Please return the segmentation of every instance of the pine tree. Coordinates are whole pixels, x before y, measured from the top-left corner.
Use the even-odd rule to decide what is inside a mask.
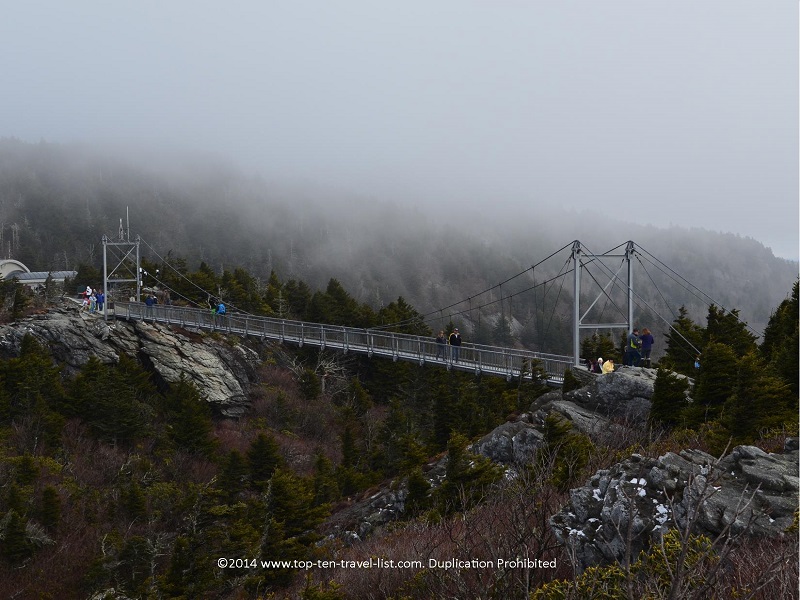
[[[244,481],[248,474],[248,465],[245,459],[239,451],[235,450],[231,450],[226,459],[221,473],[219,477],[217,486],[223,493],[229,502],[234,501],[237,496],[244,488]]]
[[[339,487],[336,480],[333,464],[321,451],[318,451],[315,459],[315,473],[312,481],[314,493],[314,504],[318,506],[337,500],[340,496]]]
[[[26,535],[26,523],[16,510],[11,509],[4,519],[6,521],[3,538],[0,544],[0,550],[7,561],[13,565],[17,565],[23,562],[33,554],[33,547]]]
[[[52,486],[46,486],[42,492],[41,506],[39,519],[46,528],[51,531],[55,531],[58,527],[61,516],[61,503],[60,496],[56,488]]]
[[[180,447],[190,452],[207,457],[211,456],[216,445],[211,435],[212,429],[211,411],[209,405],[201,397],[195,386],[185,378],[182,373],[180,380],[171,386],[165,397],[165,405],[169,413],[169,436]]]
[[[601,357],[605,360],[611,359],[621,364],[621,357],[610,333],[603,333],[599,334],[595,333],[590,337],[584,338],[581,342],[581,357],[591,360],[596,360]]]
[[[692,427],[715,419],[721,411],[724,404],[733,394],[737,379],[737,358],[732,348],[725,344],[711,342],[705,347],[699,372],[695,381],[693,396],[694,404],[687,408],[684,414],[687,426]]]
[[[687,379],[679,376],[675,373],[659,366],[657,373],[652,399],[652,404],[649,419],[651,424],[671,427],[679,424],[682,412],[688,403],[686,394],[689,384]]]
[[[732,348],[737,357],[743,356],[756,349],[756,336],[749,332],[745,323],[739,319],[739,311],[735,309],[726,313],[724,309],[719,308],[712,304],[708,309],[707,325],[704,331],[703,340],[704,347],[712,342],[723,343]]]
[[[409,516],[413,516],[421,513],[429,508],[431,504],[431,486],[428,480],[424,476],[420,468],[416,468],[409,474],[408,481],[408,493],[405,503],[405,513]]]
[[[251,444],[247,452],[247,463],[251,484],[255,489],[262,490],[264,489],[276,470],[282,463],[282,459],[279,446],[273,437],[261,432]]]
[[[789,385],[776,376],[755,350],[738,361],[735,391],[726,402],[719,426],[715,431],[713,449],[716,453],[723,451],[730,440],[731,446],[753,443],[758,440],[762,432],[792,422],[796,428],[797,414],[795,407],[796,399]]]
[[[682,374],[692,377],[694,376],[694,361],[698,350],[702,350],[703,344],[703,328],[695,324],[688,316],[688,312],[685,306],[680,306],[678,315],[669,331],[665,333],[666,347],[665,355],[660,362],[664,366]]]
[[[486,488],[502,476],[502,469],[484,457],[472,453],[467,450],[468,442],[467,438],[461,434],[455,432],[448,441],[447,448],[448,456],[445,480],[435,493],[440,512],[445,515],[454,512],[461,512],[470,508],[479,501]]]
[[[134,520],[144,517],[147,512],[147,506],[145,496],[141,488],[135,480],[124,491],[120,498],[123,510],[125,514],[129,519]]]
[[[792,289],[791,296],[782,302],[770,317],[768,324],[764,331],[764,337],[760,350],[765,359],[773,368],[790,386],[795,397],[799,397],[798,380],[800,374],[799,357],[800,338],[798,334],[798,324],[800,317],[800,303],[798,298],[800,283],[796,281]]]

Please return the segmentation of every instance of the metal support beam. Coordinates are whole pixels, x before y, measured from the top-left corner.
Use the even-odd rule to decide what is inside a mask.
[[[573,358],[575,367],[580,365],[580,325],[581,321],[580,310],[580,282],[582,267],[580,260],[581,246],[578,240],[574,241],[572,251],[574,290],[573,323]]]
[[[628,240],[625,255],[627,263],[627,299],[628,321],[628,334],[632,333],[633,325],[633,312],[634,308],[633,287],[633,273],[632,268],[633,264],[631,259],[635,251],[633,242]]]
[[[633,263],[632,258],[635,252],[635,244],[631,241],[627,241],[625,255],[615,254],[605,254],[601,255],[583,254],[580,242],[576,240],[573,244],[572,259],[574,270],[573,343],[573,360],[575,366],[580,366],[580,330],[585,329],[626,329],[627,334],[632,331],[634,320]],[[622,265],[627,267],[626,297],[627,307],[627,321],[620,323],[583,323],[584,320],[603,294],[609,299],[608,289],[614,281],[618,279]],[[623,263],[611,276],[608,284],[604,287],[582,316],[580,309],[581,278],[582,272],[586,265],[582,262],[581,255],[582,253],[587,265],[595,259],[601,260],[615,257],[624,259]],[[608,267],[604,267],[608,273],[612,272]]]
[[[140,239],[138,235],[133,242],[123,239],[111,243],[105,234],[102,238],[103,248],[103,290],[106,296],[106,300],[104,304],[104,319],[108,321],[108,309],[110,301],[114,298],[109,287],[120,283],[134,283],[136,287],[136,301],[141,302]],[[109,263],[108,257],[109,247],[114,254],[113,258],[117,261],[115,266],[109,271],[108,267]]]

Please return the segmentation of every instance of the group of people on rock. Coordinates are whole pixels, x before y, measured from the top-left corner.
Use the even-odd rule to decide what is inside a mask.
[[[102,289],[93,289],[87,285],[86,290],[80,295],[83,297],[81,310],[91,313],[100,312],[104,310],[105,296]]]
[[[627,336],[625,352],[623,358],[623,364],[629,366],[651,366],[651,361],[650,357],[654,339],[649,329],[644,328],[640,336],[638,328],[634,328],[631,333]]]
[[[654,342],[654,338],[649,329],[644,328],[640,334],[638,328],[634,328],[626,339],[626,344],[623,356],[623,366],[642,366],[651,367],[651,353]],[[615,368],[614,361],[611,359],[603,360],[603,358],[598,358],[597,360],[587,359],[587,366],[589,371],[600,374],[613,372]]]
[[[447,360],[447,346],[449,343],[450,349],[450,353],[454,362],[458,362],[459,358],[461,343],[461,338],[458,327],[457,329],[456,327],[450,335],[446,338],[444,330],[440,330],[436,338],[437,349],[436,358],[437,359]]]

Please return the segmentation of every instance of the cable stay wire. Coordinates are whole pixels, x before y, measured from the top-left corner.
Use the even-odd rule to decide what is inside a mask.
[[[665,305],[672,314],[674,319],[677,320],[678,316],[677,315],[663,295],[644,264],[638,254],[635,254],[637,260],[648,277],[653,286],[658,293]]]
[[[672,330],[686,342],[698,355],[700,352],[691,342],[666,319],[662,316],[634,289],[631,291],[634,297],[635,295],[634,302],[641,310],[641,304],[637,304],[636,299],[637,298],[646,306],[650,309],[652,313],[665,322],[671,330]],[[599,264],[610,273],[612,277],[618,277],[617,275],[611,272],[609,268],[600,261]]]
[[[548,260],[574,244],[574,241],[565,245],[533,265],[505,280],[459,301],[436,309],[417,318],[413,318],[369,328],[371,330],[379,330],[403,325],[420,320],[425,320],[435,313],[453,308],[470,301],[503,285],[533,270]],[[528,288],[516,294],[523,293],[534,288]],[[496,300],[481,306],[487,306],[498,301]],[[459,311],[454,314],[464,314],[464,311]]]
[[[760,332],[751,327],[747,322],[742,320],[739,316],[728,309],[721,303],[713,298],[696,285],[686,279],[644,248],[637,245],[638,248],[645,253],[688,285],[695,289],[713,304],[720,307],[725,312],[735,317],[737,321],[743,325],[755,335],[758,337],[763,337],[763,332]]]
[[[571,273],[575,269],[568,269],[568,270],[547,280],[518,292],[517,295],[527,292],[556,280],[562,278]],[[473,306],[471,310],[479,310],[498,303],[501,299],[495,299],[480,305]],[[452,320],[453,316],[462,316],[468,314],[469,309],[450,312],[448,315],[450,320]],[[414,323],[425,323],[422,317],[408,319],[399,323],[403,324]],[[366,328],[370,330],[378,329],[377,328]],[[562,288],[563,286],[563,278],[562,280]],[[384,325],[383,327],[388,327]]]
[[[558,302],[562,290],[564,285],[565,279],[562,279],[560,288],[555,300],[551,314],[544,332],[544,337],[546,338],[551,326],[553,317],[558,306]],[[562,267],[561,270],[565,268],[572,258],[571,255]],[[574,271],[574,266],[571,270],[567,271],[562,275],[566,275],[569,273]]]
[[[165,264],[181,277],[197,289],[204,293],[210,298],[219,296],[219,294],[209,292],[198,285],[175,268],[165,259],[143,238],[139,235],[139,239]],[[244,310],[237,307],[231,303],[227,305],[232,309],[243,314],[253,316],[250,312]]]

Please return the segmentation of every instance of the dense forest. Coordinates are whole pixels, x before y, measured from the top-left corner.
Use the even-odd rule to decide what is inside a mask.
[[[632,239],[698,289],[689,288],[667,269],[645,259],[636,262],[636,321],[657,334],[656,355],[664,353],[663,337],[682,306],[692,320],[704,319],[710,301],[733,310],[760,336],[772,309],[783,299],[797,275],[797,263],[777,258],[756,240],[708,231],[634,226],[601,215],[567,213],[543,206],[532,206],[528,215],[461,212],[444,215],[347,195],[339,191],[278,184],[243,175],[235,169],[208,158],[164,156],[129,157],[96,149],[0,139],[0,246],[4,255],[20,260],[34,270],[101,268],[103,235],[116,239],[122,219],[129,213],[132,233],[143,238],[142,254],[153,264],[167,261],[191,272],[202,267],[217,275],[240,268],[250,273],[263,293],[273,272],[283,281],[304,281],[312,292],[323,289],[332,277],[345,286],[356,300],[377,310],[401,296],[423,314],[429,327],[439,330],[453,320],[472,341],[502,345],[518,344],[536,350],[570,354],[571,284],[563,278],[565,253],[501,287],[496,284],[525,270],[576,238],[590,251],[600,253]],[[582,304],[587,307],[607,279],[597,270],[584,282]],[[621,305],[605,300],[595,307],[595,316],[618,319]]]
[[[73,377],[54,364],[46,346],[27,335],[18,355],[0,361],[0,550],[2,554],[0,593],[3,597],[206,598],[300,597],[309,599],[384,598],[431,598],[459,588],[468,596],[562,598],[572,584],[580,591],[615,580],[614,570],[593,570],[574,582],[565,556],[560,569],[492,572],[487,579],[457,570],[335,571],[292,567],[259,569],[245,563],[222,569],[215,566],[220,557],[312,561],[364,555],[406,558],[435,545],[448,556],[487,556],[486,536],[499,540],[490,551],[512,557],[524,546],[529,555],[548,560],[561,552],[545,522],[566,500],[569,488],[593,472],[630,453],[659,454],[689,444],[718,454],[730,443],[754,443],[772,451],[797,432],[798,390],[798,284],[773,311],[760,345],[733,312],[710,306],[703,325],[680,313],[658,372],[651,421],[640,437],[608,445],[576,432],[558,418],[548,421],[540,457],[510,480],[499,466],[469,452],[469,443],[529,406],[546,388],[538,380],[506,381],[400,363],[277,346],[261,346],[261,382],[247,414],[236,421],[216,416],[188,381],[159,387],[143,365],[125,356],[114,366],[91,359]],[[301,280],[282,280],[273,274],[266,289],[243,267],[218,275],[203,265],[186,273],[186,282],[204,282],[203,289],[224,289],[231,302],[257,313],[279,312],[323,322],[362,326],[403,321],[418,329],[415,308],[400,298],[378,310],[358,301],[335,279],[319,292]],[[339,512],[383,482],[401,479],[408,484],[406,520],[387,532],[351,547],[327,533]],[[32,297],[13,281],[3,282],[5,320],[22,319],[45,306],[48,298]],[[444,452],[449,457],[442,485],[432,489],[422,470]],[[748,580],[730,578],[724,593],[746,593]],[[682,345],[688,340],[702,350],[699,370]],[[675,373],[693,374],[692,404],[686,402],[687,381]],[[183,283],[187,297],[201,303],[200,288]],[[713,568],[711,558],[695,569]]]

